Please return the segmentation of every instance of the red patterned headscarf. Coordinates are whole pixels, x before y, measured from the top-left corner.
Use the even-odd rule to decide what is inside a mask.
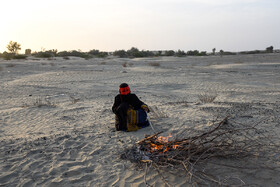
[[[119,90],[121,95],[128,95],[130,93],[130,89],[128,85],[129,84],[123,83],[120,85],[120,90]]]

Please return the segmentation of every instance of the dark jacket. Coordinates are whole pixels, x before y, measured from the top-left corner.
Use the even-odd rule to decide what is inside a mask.
[[[125,95],[118,94],[115,98],[114,104],[113,105],[112,110],[116,115],[117,111],[117,110],[120,105],[120,104],[124,102],[133,107],[134,110],[136,110],[140,109],[143,104],[146,104],[144,103],[134,94],[130,94],[123,96]]]

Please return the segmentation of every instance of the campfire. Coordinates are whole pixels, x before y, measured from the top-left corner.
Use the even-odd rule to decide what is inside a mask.
[[[237,124],[234,126],[228,121],[229,117],[227,117],[218,122],[213,122],[212,128],[207,131],[197,135],[181,139],[175,138],[170,134],[167,136],[159,136],[163,132],[159,132],[150,136],[147,136],[143,139],[139,141],[130,149],[125,151],[121,156],[121,158],[130,160],[130,161],[145,165],[147,170],[148,166],[150,166],[158,171],[166,185],[170,185],[163,175],[170,171],[165,168],[171,168],[181,172],[184,171],[189,179],[191,185],[194,179],[197,183],[206,184],[217,183],[220,185],[228,185],[227,183],[223,183],[214,176],[205,172],[201,166],[216,159],[235,159],[244,158],[250,156],[254,156],[267,149],[271,148],[271,140],[263,141],[261,145],[258,140],[259,136],[262,136],[256,126],[256,125],[251,126],[242,124]],[[239,183],[242,184],[244,183],[240,178]],[[258,137],[254,135],[258,133]]]
[[[158,136],[153,136],[158,138],[154,139],[150,138],[148,138],[148,142],[145,143],[150,145],[149,149],[145,151],[151,150],[150,151],[151,153],[154,152],[164,153],[170,151],[177,149],[180,147],[179,142],[169,141],[168,142],[169,138],[172,138],[171,134],[169,133],[170,134],[166,137],[162,136],[156,137]]]

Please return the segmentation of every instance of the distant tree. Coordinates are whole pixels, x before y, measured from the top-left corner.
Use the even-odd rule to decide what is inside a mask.
[[[31,49],[26,49],[25,51],[25,55],[31,55]]]
[[[267,53],[273,53],[273,46],[269,46],[271,47],[267,47],[266,50]]]
[[[114,51],[113,54],[115,56],[119,56],[117,57],[123,58],[127,57],[127,54],[125,50],[116,50],[118,51]]]
[[[95,56],[98,56],[100,52],[98,51],[100,50],[92,49],[94,50],[90,50],[88,53]]]
[[[21,50],[21,44],[20,44],[16,42],[10,41],[8,45],[7,46],[8,51],[10,51],[12,53],[17,54],[18,51]]]
[[[192,56],[199,56],[199,51],[198,50],[194,50],[194,51],[191,50],[187,52],[187,55]]]
[[[143,52],[139,51],[139,49],[135,47],[130,48],[132,49],[127,50],[127,52],[128,56],[133,57],[139,58],[140,57],[144,57],[144,56]]]
[[[186,55],[186,54],[183,50],[179,50],[176,52],[176,56],[181,57],[187,56]]]
[[[220,53],[221,58],[222,57],[224,52],[221,48]]]
[[[213,48],[212,50],[212,54],[215,55],[216,49],[217,48]]]
[[[175,55],[175,51],[171,50],[167,50],[169,51],[165,51],[165,56],[174,56]]]
[[[99,52],[97,56],[97,57],[102,58],[104,58],[108,56],[110,54],[107,52]]]
[[[199,56],[207,56],[207,52],[205,51],[201,51],[199,54]]]

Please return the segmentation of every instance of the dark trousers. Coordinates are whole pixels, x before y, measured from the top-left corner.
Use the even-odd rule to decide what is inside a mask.
[[[127,130],[127,111],[129,107],[128,103],[124,102],[123,101],[117,109],[116,114],[116,119],[115,123],[116,129],[117,131],[124,130],[124,131]]]

